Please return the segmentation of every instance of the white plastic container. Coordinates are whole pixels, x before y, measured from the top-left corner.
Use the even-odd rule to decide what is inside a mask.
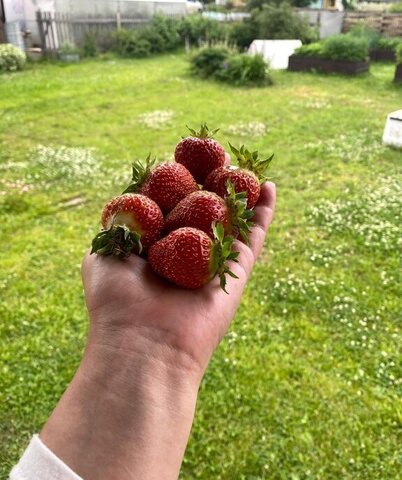
[[[402,148],[402,110],[398,110],[389,114],[387,118],[383,136],[383,144],[390,146],[397,148]]]
[[[302,45],[301,40],[254,40],[249,48],[248,53],[252,55],[261,54],[266,62],[269,64],[272,69],[287,69],[289,60],[289,56],[293,54],[296,49]]]

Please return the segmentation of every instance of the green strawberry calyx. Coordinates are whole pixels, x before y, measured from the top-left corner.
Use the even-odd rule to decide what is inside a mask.
[[[240,252],[232,251],[232,248],[234,240],[234,236],[225,236],[223,223],[212,222],[212,229],[214,237],[212,249],[211,262],[211,273],[213,278],[218,274],[220,278],[220,286],[227,294],[226,285],[226,273],[233,278],[238,278],[230,269],[227,262],[231,260],[237,262],[239,253]]]
[[[258,178],[260,182],[263,182],[269,178],[266,175],[266,171],[272,160],[275,154],[272,154],[268,159],[260,159],[257,151],[251,152],[243,145],[238,149],[229,143],[230,148],[232,152],[236,157],[237,162],[240,168],[252,171]]]
[[[231,225],[234,234],[239,235],[246,244],[249,245],[249,236],[253,223],[251,219],[254,215],[253,210],[247,208],[247,192],[242,192],[236,193],[235,188],[232,182],[229,179],[226,183],[227,193],[225,199],[229,212]]]
[[[137,160],[133,162],[132,167],[132,177],[130,185],[122,192],[122,194],[129,193],[137,193],[140,189],[143,184],[147,179],[156,162],[156,158],[151,159],[151,154],[150,152],[145,161],[145,164]]]
[[[219,131],[219,129],[211,130],[208,127],[206,123],[202,123],[200,127],[200,131],[197,131],[191,128],[187,125],[186,126],[192,135],[193,136],[202,139],[212,139],[215,134]]]
[[[136,232],[131,230],[125,225],[112,225],[109,229],[101,230],[95,237],[92,242],[91,254],[96,253],[104,256],[113,255],[122,258],[127,258],[132,252],[140,254],[142,253],[141,235]]]

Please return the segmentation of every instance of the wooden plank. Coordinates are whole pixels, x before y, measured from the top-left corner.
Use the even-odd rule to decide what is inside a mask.
[[[54,17],[54,21],[55,29],[57,40],[57,48],[60,48],[63,44],[64,43],[62,30],[61,25],[61,16],[60,14],[56,12]]]

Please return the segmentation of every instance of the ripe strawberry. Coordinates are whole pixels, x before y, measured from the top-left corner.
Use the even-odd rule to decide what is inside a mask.
[[[132,169],[132,184],[122,193],[133,192],[137,192],[150,198],[158,204],[164,214],[166,214],[174,208],[180,200],[195,191],[199,190],[199,187],[191,174],[184,166],[174,162],[168,163],[163,163],[153,168],[155,160],[151,160],[149,155],[144,166],[139,162],[134,163]]]
[[[214,170],[224,165],[225,161],[225,153],[224,148],[212,137],[218,130],[210,131],[206,124],[202,124],[199,133],[188,127],[192,135],[181,140],[177,145],[175,151],[175,161],[185,166],[192,174],[198,183],[203,184],[207,176]]]
[[[233,185],[229,183],[227,187],[228,189],[225,199],[212,192],[204,191],[194,192],[183,199],[179,203],[168,215],[165,220],[165,231],[169,232],[182,227],[191,227],[199,229],[203,231],[213,238],[213,231],[212,226],[213,222],[222,224],[226,234],[232,235],[236,237],[240,234],[247,243],[248,238],[248,234],[251,229],[251,223],[249,220],[253,215],[252,210],[246,210],[247,199],[244,193],[235,194]]]
[[[146,250],[160,238],[164,223],[163,215],[157,204],[152,200],[140,194],[127,193],[112,199],[105,206],[102,213],[101,221],[103,229],[93,240],[91,254],[96,252],[101,255],[115,255],[119,257],[128,257],[132,252],[141,253],[142,249]]]
[[[274,155],[273,153],[268,159],[262,160],[258,159],[258,151],[251,152],[243,146],[239,150],[229,144],[232,151],[236,156],[239,167],[231,166],[224,166],[213,171],[207,178],[204,185],[204,189],[217,193],[219,196],[224,197],[226,193],[226,187],[227,181],[233,182],[235,192],[246,192],[247,198],[247,208],[253,208],[259,199],[260,193],[260,183],[266,179],[265,172]]]
[[[172,231],[165,237],[154,244],[150,249],[148,258],[152,269],[159,275],[181,287],[191,289],[198,288],[206,284],[217,275],[219,275],[221,288],[225,291],[226,281],[225,274],[237,278],[229,269],[226,261],[231,260],[237,261],[238,252],[231,252],[233,237],[224,237],[224,229],[222,224],[213,224],[214,237],[213,241],[204,231],[193,228],[187,227]]]

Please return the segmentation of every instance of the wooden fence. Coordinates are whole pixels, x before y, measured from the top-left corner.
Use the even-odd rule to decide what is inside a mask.
[[[356,25],[362,23],[375,29],[384,35],[389,37],[402,36],[402,14],[393,14],[377,12],[346,12],[344,18],[342,31],[347,32]]]
[[[5,37],[4,28],[5,18],[3,4],[2,0],[0,0],[0,43],[6,42],[5,41]]]
[[[84,41],[85,36],[88,32],[95,37],[98,47],[102,50],[107,50],[111,45],[111,34],[118,29],[123,28],[133,29],[138,28],[148,23],[156,11],[157,2],[143,2],[143,5],[148,5],[154,12],[141,12],[133,13],[133,18],[122,18],[118,11],[110,18],[99,17],[77,18],[65,13],[54,13],[38,11],[36,15],[42,49],[46,55],[56,55],[58,50],[66,43],[81,47]],[[386,36],[402,36],[402,14],[390,14],[374,12],[336,12],[299,9],[300,13],[311,17],[310,23],[320,26],[320,36],[324,37],[341,31],[346,32],[359,23],[363,23],[374,28]],[[170,16],[177,16],[177,14],[171,15],[161,12]],[[327,28],[328,32],[321,32]]]
[[[123,28],[136,29],[150,22],[148,18],[122,19],[118,13],[115,18],[89,18],[81,19],[73,17],[66,13],[54,13],[38,11],[36,15],[42,49],[46,55],[56,55],[58,50],[66,44],[70,44],[79,47],[83,44],[85,37],[88,33],[93,35],[96,39],[98,47],[105,50],[110,47],[111,39],[111,34],[118,29]]]

